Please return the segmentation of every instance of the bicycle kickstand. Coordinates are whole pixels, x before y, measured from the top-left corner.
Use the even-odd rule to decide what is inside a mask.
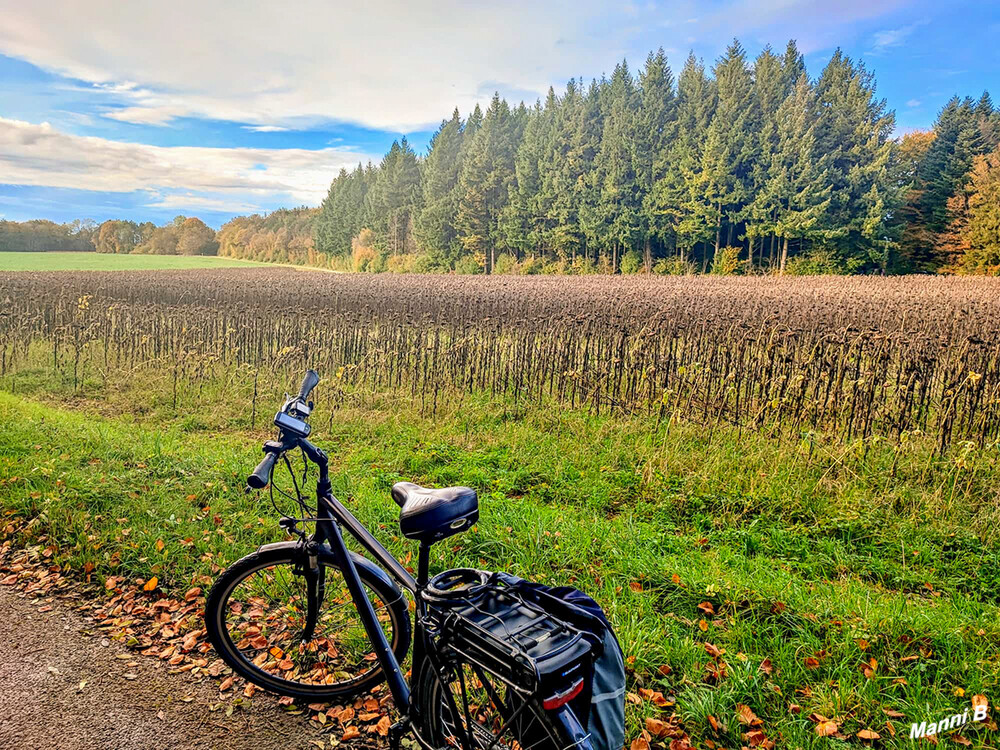
[[[410,720],[408,716],[404,715],[400,720],[389,727],[388,739],[390,750],[401,750],[401,743],[402,737],[406,735],[410,729]]]

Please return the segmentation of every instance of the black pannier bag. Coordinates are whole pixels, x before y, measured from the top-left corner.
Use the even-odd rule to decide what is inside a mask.
[[[552,615],[573,625],[590,641],[593,655],[592,670],[581,693],[570,704],[589,734],[593,750],[622,750],[625,741],[624,720],[625,675],[623,654],[612,628],[600,606],[589,595],[569,586],[552,587],[522,579],[500,571],[491,576],[491,580],[504,584]]]

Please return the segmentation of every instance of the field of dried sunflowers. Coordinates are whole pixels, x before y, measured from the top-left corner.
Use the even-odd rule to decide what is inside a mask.
[[[986,443],[1000,436],[1000,284],[991,279],[831,277],[810,279],[648,278],[445,277],[306,274],[289,270],[243,269],[215,271],[0,275],[0,375],[5,375],[43,347],[52,367],[78,386],[86,379],[110,380],[145,369],[169,369],[175,398],[200,387],[202,379],[249,371],[273,385],[310,365],[348,388],[403,390],[434,406],[473,392],[530,402],[555,401],[594,412],[639,413],[774,432],[818,431],[843,437],[932,435],[942,450],[957,439]]]

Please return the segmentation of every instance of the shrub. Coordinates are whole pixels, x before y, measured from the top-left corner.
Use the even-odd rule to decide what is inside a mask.
[[[506,253],[501,253],[495,260],[493,269],[493,273],[498,274],[514,274],[519,272],[518,263],[515,257]]]
[[[696,267],[694,263],[684,260],[679,257],[668,258],[661,260],[654,264],[653,269],[654,273],[662,275],[691,275],[696,273]]]
[[[825,248],[815,248],[804,254],[791,258],[786,263],[785,274],[798,276],[813,275],[842,274],[844,270],[833,251]]]
[[[469,256],[463,256],[455,262],[454,271],[459,274],[479,274],[483,273],[483,265],[475,257]]]
[[[622,274],[634,274],[639,272],[643,267],[643,263],[642,258],[638,251],[634,250],[630,250],[622,256],[620,264],[620,270]]]
[[[712,273],[716,275],[721,275],[728,276],[741,274],[745,268],[745,262],[740,260],[740,256],[742,249],[738,247],[727,246],[719,249],[715,255],[712,266]]]
[[[373,266],[379,254],[374,245],[374,233],[369,228],[362,228],[358,235],[352,239],[352,264],[353,270],[358,272],[375,270]]]

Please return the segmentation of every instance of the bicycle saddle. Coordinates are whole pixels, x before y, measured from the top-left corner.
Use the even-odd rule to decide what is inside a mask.
[[[432,543],[467,529],[478,520],[478,498],[475,490],[467,487],[451,487],[439,489],[428,489],[410,482],[398,482],[392,488],[392,497],[401,508],[399,523],[401,531],[405,537],[427,543]]]

